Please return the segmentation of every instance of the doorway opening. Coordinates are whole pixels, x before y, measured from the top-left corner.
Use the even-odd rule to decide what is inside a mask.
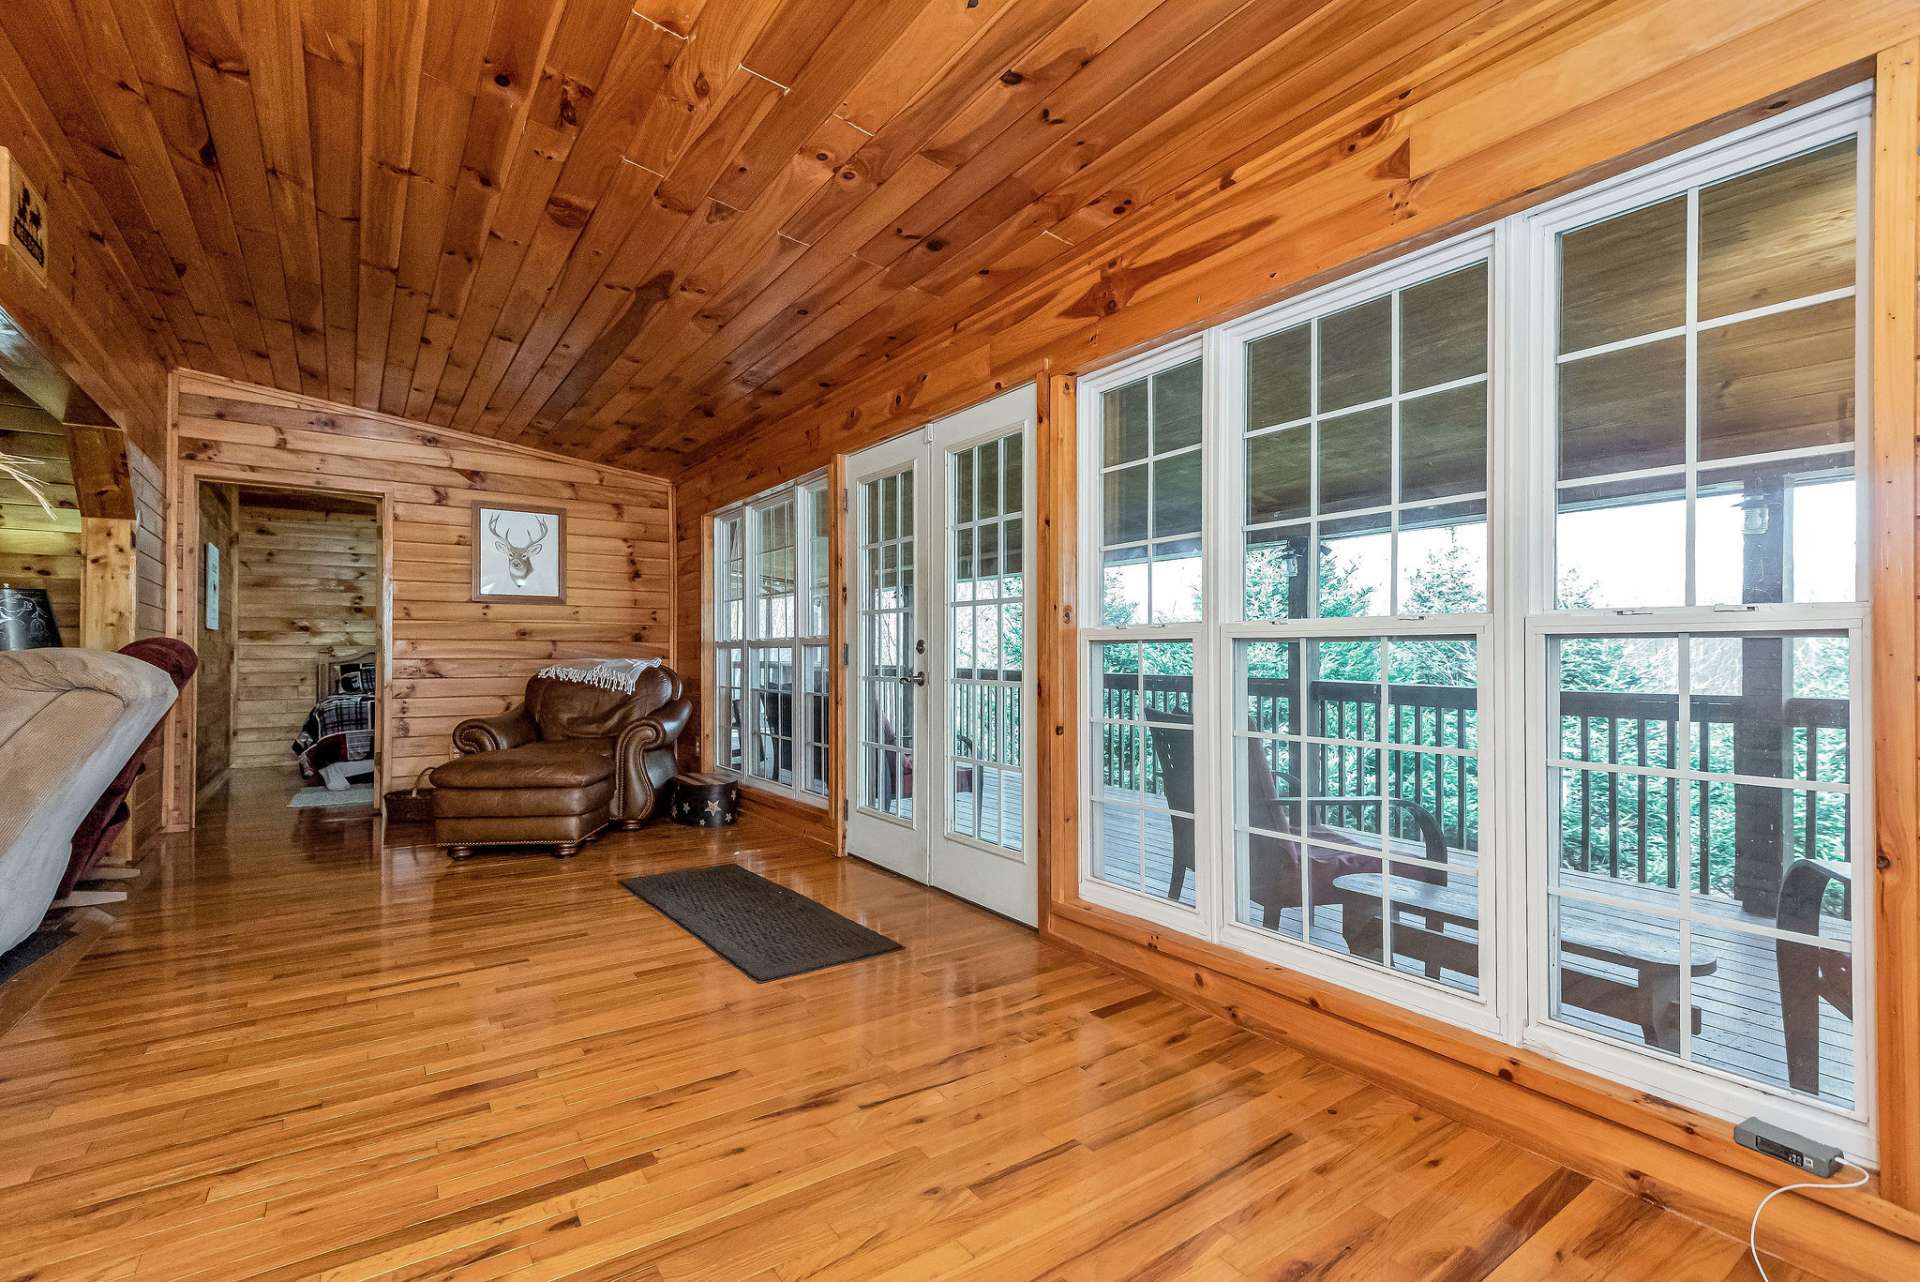
[[[848,852],[1032,926],[1037,921],[1038,881],[1031,783],[1032,675],[1025,656],[1031,593],[1027,565],[1036,390],[1029,385],[849,457],[845,546],[851,567],[844,628],[849,644],[848,720],[843,740],[849,801],[846,835]]]
[[[374,806],[378,774],[382,656],[381,516],[378,498],[202,480],[197,487],[197,611],[191,629],[201,662],[196,712],[194,781],[197,810],[218,797],[234,809],[286,809],[325,818],[366,816]]]

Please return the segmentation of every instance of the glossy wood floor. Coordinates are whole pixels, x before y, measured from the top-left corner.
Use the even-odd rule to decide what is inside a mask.
[[[378,850],[371,819],[284,808],[285,786],[254,773],[214,803],[113,930],[0,1045],[0,1279],[538,1279],[753,1282],[841,1279],[1429,1279],[1433,1282],[1753,1278],[1744,1247],[1099,968],[969,906],[794,840],[766,819],[710,834],[668,826],[602,840],[569,864],[537,856],[486,857],[455,866],[427,847]],[[744,863],[902,940],[906,951],[779,983],[757,986],[616,884],[621,875],[728,859]]]

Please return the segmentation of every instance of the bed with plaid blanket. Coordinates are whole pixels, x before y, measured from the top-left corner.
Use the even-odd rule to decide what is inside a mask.
[[[370,759],[373,749],[376,699],[375,695],[343,692],[324,697],[314,705],[292,746],[303,776],[309,780],[317,778],[326,767],[340,762]]]

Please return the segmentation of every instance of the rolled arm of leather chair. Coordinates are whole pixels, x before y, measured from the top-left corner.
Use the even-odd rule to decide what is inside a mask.
[[[630,728],[627,733],[638,737],[640,748],[647,749],[669,746],[675,743],[690,719],[692,708],[691,701],[680,697],[665,704]]]
[[[488,717],[469,718],[456,725],[452,737],[456,752],[463,754],[505,750],[536,742],[539,737],[538,727],[524,706],[511,712]]]
[[[691,718],[691,702],[684,698],[672,700],[627,727],[618,738],[615,751],[616,794],[614,804],[615,818],[629,828],[650,817],[659,804],[661,793],[676,773],[673,745]]]

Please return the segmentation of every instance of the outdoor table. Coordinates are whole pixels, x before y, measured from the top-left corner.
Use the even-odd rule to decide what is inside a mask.
[[[1679,943],[1625,925],[1614,926],[1563,917],[1559,934],[1562,1002],[1640,1025],[1646,1044],[1676,1054],[1679,1049],[1679,979],[1682,962]],[[1396,934],[1408,930],[1407,947],[1394,950],[1425,962],[1429,977],[1437,978],[1442,968],[1478,975],[1478,942],[1445,933],[1446,925],[1478,930],[1479,902],[1474,891],[1395,875],[1390,888],[1393,909],[1423,917],[1425,927],[1396,925]],[[1351,873],[1334,880],[1334,888],[1342,894],[1342,934],[1354,955],[1382,961],[1382,873]],[[1696,944],[1692,949],[1691,973],[1695,978],[1713,974],[1720,963],[1715,955]],[[1581,958],[1633,973],[1631,979],[1571,963],[1570,958]],[[1696,1006],[1690,1015],[1694,1031],[1699,1032],[1700,1016]]]

